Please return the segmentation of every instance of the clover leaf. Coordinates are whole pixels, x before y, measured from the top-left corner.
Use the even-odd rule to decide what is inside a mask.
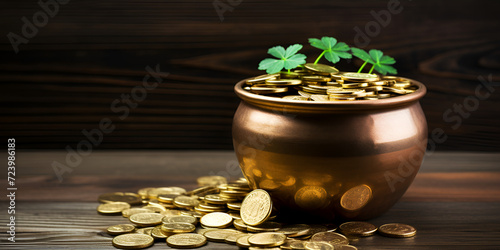
[[[374,49],[370,50],[369,53],[363,50],[356,48],[351,48],[353,55],[361,59],[361,60],[365,61],[358,71],[359,74],[366,64],[369,63],[373,65],[368,73],[371,74],[374,69],[378,72],[384,75],[388,73],[393,74],[397,74],[397,70],[390,65],[396,63],[395,59],[387,55],[383,55],[382,51]]]
[[[321,40],[316,38],[309,38],[309,42],[312,46],[323,50],[323,52],[319,55],[314,64],[317,64],[321,57],[324,55],[327,60],[333,63],[337,63],[341,58],[347,59],[352,58],[352,54],[348,53],[349,49],[350,49],[348,45],[342,42],[337,42],[336,38],[330,37],[322,37]]]
[[[306,64],[306,56],[303,54],[297,53],[303,46],[299,44],[295,44],[289,46],[286,50],[281,46],[277,46],[273,47],[268,50],[268,54],[280,59],[268,58],[262,60],[259,64],[259,70],[265,70],[269,74],[280,72],[284,68],[288,70],[289,73],[291,68],[292,69],[297,67],[302,64]]]

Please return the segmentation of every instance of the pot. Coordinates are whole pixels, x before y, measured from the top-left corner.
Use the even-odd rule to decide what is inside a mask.
[[[252,187],[266,190],[270,193],[275,207],[284,218],[296,217],[326,220],[366,220],[380,215],[388,210],[400,199],[412,182],[418,171],[422,162],[427,142],[427,123],[419,102],[426,92],[425,86],[420,82],[408,79],[419,88],[414,93],[385,99],[371,100],[324,102],[285,100],[278,98],[254,94],[242,88],[246,80],[239,81],[234,88],[241,101],[234,116],[232,130],[234,148],[242,171]]]

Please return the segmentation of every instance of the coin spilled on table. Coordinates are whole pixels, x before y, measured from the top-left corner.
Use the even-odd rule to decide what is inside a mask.
[[[279,222],[279,212],[273,209],[271,196],[267,191],[260,189],[251,190],[245,177],[229,183],[223,176],[206,176],[198,178],[199,188],[188,191],[179,187],[150,187],[141,189],[136,193],[125,193],[121,192],[102,194],[98,199],[102,204],[97,207],[98,214],[107,215],[121,215],[129,222],[107,227],[107,234],[115,236],[111,243],[118,249],[142,249],[161,242],[173,248],[197,248],[207,244],[207,241],[226,243],[249,249],[317,249],[358,249],[349,243],[358,240],[362,237],[370,237],[377,232],[382,236],[399,238],[416,236],[416,229],[409,225],[398,223],[385,224],[378,227],[368,222],[357,221],[345,222],[338,227],[331,224],[303,224],[299,221],[295,224]]]

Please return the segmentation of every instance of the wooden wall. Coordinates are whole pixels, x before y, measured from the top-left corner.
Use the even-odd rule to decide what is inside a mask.
[[[355,27],[363,28],[376,20],[369,12],[387,10],[388,1],[336,1],[320,0],[298,1],[233,0],[233,10],[224,12],[222,22],[211,1],[135,1],[131,0],[85,1],[73,0],[59,7],[58,12],[39,28],[27,44],[20,44],[18,53],[14,52],[8,38],[9,31],[22,36],[23,17],[30,19],[41,9],[36,0],[3,1],[0,11],[0,83],[2,87],[0,102],[0,137],[16,137],[18,148],[33,149],[64,149],[66,145],[73,147],[84,137],[81,130],[98,128],[100,119],[109,118],[116,127],[113,132],[105,135],[99,149],[146,149],[232,149],[231,128],[232,117],[239,101],[231,89],[238,80],[261,73],[257,69],[258,62],[266,57],[267,48],[275,45],[304,44],[303,53],[314,59],[319,52],[306,44],[309,37],[333,36],[351,45],[355,45]],[[471,100],[466,96],[473,96],[482,76],[494,82],[500,82],[500,47],[499,16],[500,2],[483,0],[471,1],[442,0],[431,1],[401,0],[401,13],[391,15],[391,20],[372,37],[366,48],[377,48],[396,58],[399,75],[419,80],[427,85],[429,92],[421,102],[429,124],[429,131],[442,128],[448,136],[446,141],[437,145],[437,150],[465,150],[500,151],[500,87],[494,86],[489,97],[479,102],[459,126],[452,127],[457,121],[447,122],[442,119],[447,110]],[[163,83],[147,93],[147,97],[123,120],[110,107],[114,101],[141,84],[148,66],[154,67],[158,64],[162,73]],[[359,61],[339,63],[342,69],[353,70],[359,66]],[[229,6],[227,0],[215,1]],[[459,116],[450,115],[451,120]],[[466,105],[476,105],[473,101]]]

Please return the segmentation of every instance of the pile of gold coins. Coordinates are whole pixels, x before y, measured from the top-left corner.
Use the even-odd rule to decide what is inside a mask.
[[[303,68],[289,72],[282,72],[274,74],[268,74],[255,77],[246,81],[244,89],[256,94],[272,96],[289,100],[306,101],[340,101],[373,100],[382,99],[409,94],[415,92],[419,87],[411,83],[409,79],[393,76],[380,76],[376,74],[359,73],[351,72],[340,72],[335,68],[327,65],[307,63],[303,65]]]
[[[107,234],[115,236],[111,242],[115,247],[123,249],[139,249],[148,247],[157,242],[164,242],[172,248],[196,248],[205,245],[208,241],[225,243],[252,250],[261,249],[315,249],[327,250],[340,249],[345,250],[358,248],[348,244],[353,240],[372,235],[378,231],[382,236],[397,237],[413,237],[416,233],[416,229],[408,225],[396,223],[387,224],[377,227],[367,222],[356,221],[343,223],[338,227],[331,224],[285,224],[274,221],[278,212],[273,207],[271,196],[265,190],[259,189],[251,190],[246,179],[242,178],[236,181],[228,183],[225,177],[218,176],[207,176],[198,178],[199,188],[189,191],[179,187],[168,187],[146,188],[141,189],[136,193],[109,193],[100,195],[98,199],[102,204],[98,206],[97,210],[100,214],[111,215],[121,215],[128,219],[129,223],[114,225],[107,228]]]

